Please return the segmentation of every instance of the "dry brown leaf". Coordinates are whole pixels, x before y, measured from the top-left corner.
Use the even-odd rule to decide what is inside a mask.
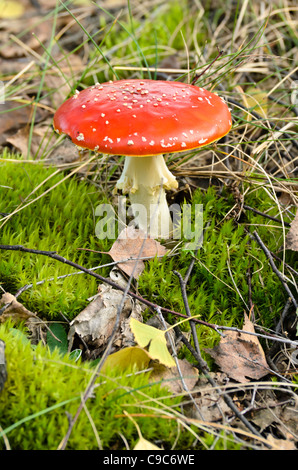
[[[224,391],[227,380],[227,375],[220,372],[215,373],[211,372],[210,375],[216,383],[218,388],[211,386],[207,378],[202,375],[200,375],[192,394],[197,406],[190,404],[188,411],[190,416],[195,419],[202,419],[207,422],[220,422],[223,417],[227,418],[233,415],[231,408],[226,403],[223,397],[222,390]]]
[[[5,321],[9,318],[15,321],[22,321],[27,320],[31,317],[35,317],[36,315],[30,311],[25,308],[12,294],[7,292],[2,295],[0,302],[0,309],[7,305],[7,307],[0,316],[0,323]]]
[[[212,349],[206,349],[206,352],[211,355],[219,367],[231,378],[239,382],[247,382],[251,379],[259,379],[268,374],[268,367],[264,353],[257,338],[257,337],[240,332],[230,331],[226,331],[224,337],[222,337],[218,345]],[[254,332],[254,328],[252,323],[245,314],[245,322],[243,328],[243,330]]]
[[[61,56],[54,57],[57,65],[48,70],[48,72],[45,77],[45,86],[52,91],[48,99],[49,101],[49,105],[56,109],[65,101],[69,94],[71,90],[71,86],[69,82],[73,82],[76,76],[77,77],[80,75],[85,66],[80,56],[76,54],[72,54],[71,60],[67,60]],[[67,82],[65,77],[67,77],[68,82]]]
[[[95,350],[98,355],[105,347],[112,333],[116,319],[118,307],[122,300],[123,292],[115,289],[110,286],[103,285],[99,287],[99,293],[83,311],[70,323],[70,327],[68,335],[69,345],[69,350],[72,346],[76,335],[85,342],[90,350]],[[133,336],[129,326],[129,319],[132,317],[142,321],[142,307],[140,303],[135,301],[127,296],[120,317],[120,326],[114,338],[114,350],[123,347],[131,346],[135,344]]]
[[[268,443],[271,445],[272,445],[273,450],[297,450],[297,449],[295,444],[291,438],[291,436],[290,435],[288,439],[279,439],[275,438],[271,435],[270,434],[267,438]]]
[[[108,253],[112,258],[116,262],[123,260],[132,259],[132,261],[126,261],[122,263],[118,263],[118,267],[123,270],[129,277],[133,271],[135,264],[134,277],[137,279],[144,269],[144,260],[135,260],[138,258],[153,258],[156,256],[164,256],[168,250],[154,239],[148,238],[144,241],[145,237],[146,237],[144,232],[131,226],[129,226],[121,231],[117,239]]]
[[[56,142],[56,138],[49,130],[49,125],[45,125],[41,126],[35,126],[33,130],[31,137],[30,134],[30,129],[28,126],[20,128],[15,134],[7,138],[7,142],[14,146],[21,154],[25,156],[30,155],[33,159],[33,157],[37,158],[43,155],[43,152],[53,148],[54,143]],[[29,147],[29,142],[30,144],[30,150]]]
[[[155,362],[152,364],[153,370],[150,376],[150,381],[153,382],[163,380],[163,385],[165,386],[174,393],[180,393],[185,391],[179,372],[177,367],[173,367],[169,368],[159,363]],[[198,371],[185,359],[181,360],[179,359],[178,361],[181,374],[184,383],[189,391],[193,390],[193,389],[197,382],[198,378]]]
[[[286,249],[290,249],[294,251],[298,251],[298,210],[296,214],[296,215],[291,224],[291,226],[286,236],[285,245],[286,243]]]
[[[26,31],[22,34],[21,38],[16,38],[20,35],[20,31],[24,31],[24,18],[20,18],[9,21],[6,22],[7,27],[0,31],[0,36],[1,44],[5,44],[5,47],[1,47],[0,54],[3,57],[9,59],[16,59],[22,57],[28,57],[34,51],[40,52],[42,55],[43,51],[41,44],[46,44],[51,36],[52,25],[53,19],[48,17],[47,21],[40,22],[40,16],[33,16],[31,17],[26,17]]]
[[[32,116],[33,108],[31,105],[25,106],[21,103],[13,101],[8,101],[3,104],[0,104],[0,145],[5,145],[9,138],[14,138],[19,130],[21,134],[29,134],[30,123]],[[41,121],[46,116],[47,112],[37,107],[35,117],[35,122],[37,123]],[[23,143],[24,139],[24,135],[21,135],[20,139]]]

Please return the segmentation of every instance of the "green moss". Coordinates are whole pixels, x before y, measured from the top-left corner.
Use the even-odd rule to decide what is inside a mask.
[[[3,390],[0,394],[0,426],[7,438],[12,449],[31,450],[49,450],[56,449],[66,433],[69,425],[67,413],[74,417],[80,403],[80,399],[85,390],[94,370],[90,364],[72,361],[68,355],[60,355],[58,351],[50,352],[48,348],[40,344],[35,348],[20,335],[16,335],[11,324],[0,325],[0,338],[6,343],[6,354],[8,379]],[[115,372],[98,378],[92,397],[87,401],[87,407],[97,430],[103,449],[109,449],[113,445],[116,450],[126,448],[119,434],[123,434],[132,447],[138,439],[137,431],[131,420],[125,416],[124,410],[131,414],[143,413],[145,418],[136,418],[144,436],[150,440],[162,440],[166,449],[177,436],[177,424],[174,420],[161,418],[159,414],[164,407],[175,406],[177,398],[160,398],[170,394],[158,384],[148,386],[148,374],[134,374],[128,368],[121,376]],[[69,439],[67,449],[88,450],[99,448],[87,414],[82,410]],[[183,447],[194,439],[188,432],[182,432],[178,443]],[[4,449],[4,441],[0,437],[0,448]],[[150,406],[150,411],[142,406]]]
[[[66,175],[53,169],[47,169],[41,164],[15,163],[9,160],[0,163],[1,180],[0,191],[0,212],[11,213],[18,208],[22,202],[24,207],[28,202],[32,203],[1,223],[1,243],[8,245],[21,245],[32,249],[54,251],[68,259],[86,267],[92,267],[103,264],[110,259],[105,255],[87,252],[79,249],[86,248],[105,252],[108,248],[107,241],[96,239],[94,225],[94,210],[97,205],[107,201],[104,195],[96,191],[94,187],[74,178],[62,181]],[[60,311],[70,319],[85,306],[87,298],[96,292],[96,281],[92,277],[84,275],[72,276],[59,280],[59,276],[76,272],[75,269],[44,256],[13,251],[0,251],[0,280],[3,287],[13,294],[21,287],[32,282],[35,286],[22,294],[22,300],[28,308],[47,318],[56,318]],[[56,185],[57,186],[39,199],[33,200]],[[39,281],[51,279],[55,280],[38,285]],[[40,185],[39,191],[31,192]],[[102,275],[107,273],[102,269]]]
[[[286,295],[259,245],[248,237],[246,230],[257,230],[263,241],[270,250],[276,253],[282,242],[281,224],[270,221],[250,211],[244,212],[237,224],[226,216],[235,203],[227,190],[219,197],[214,187],[205,192],[198,190],[194,193],[192,202],[193,216],[195,204],[202,204],[206,232],[187,286],[188,299],[191,313],[208,322],[226,325],[241,326],[248,297],[247,269],[251,272],[252,299],[257,322],[272,329],[286,301]],[[110,260],[107,256],[77,249],[83,247],[107,252],[114,241],[99,241],[94,234],[94,207],[100,202],[106,202],[106,197],[97,193],[86,183],[73,178],[60,182],[65,175],[39,165],[8,162],[1,163],[0,212],[11,212],[42,182],[49,178],[40,190],[26,200],[31,200],[55,184],[61,182],[57,187],[10,218],[1,228],[1,244],[19,244],[32,248],[57,251],[60,255],[86,266],[94,266]],[[0,395],[0,426],[6,431],[12,448],[32,449],[55,449],[66,432],[68,423],[66,412],[74,415],[93,369],[90,364],[84,364],[39,345],[34,349],[15,335],[9,326],[0,326],[0,337],[6,342],[9,378],[4,390]],[[60,318],[60,310],[70,319],[85,306],[88,298],[96,292],[96,283],[90,276],[80,275],[58,280],[58,276],[74,271],[69,267],[48,258],[19,252],[1,251],[0,275],[2,285],[12,293],[26,284],[33,282],[34,286],[21,296],[26,307],[49,319]],[[141,375],[130,379],[125,374],[121,377],[113,375],[96,389],[95,397],[87,402],[104,448],[122,448],[121,432],[131,444],[137,440],[136,430],[132,422],[125,417],[124,410],[130,413],[143,413],[142,400],[154,408],[165,405],[165,401],[150,402],[152,397],[160,397],[164,392],[158,387],[148,387],[148,378]],[[139,294],[157,304],[185,314],[179,282],[173,271],[177,270],[184,276],[193,257],[193,252],[183,249],[187,240],[183,240],[177,256],[148,262],[138,284]],[[176,419],[164,419],[150,414],[150,418],[145,417],[137,419],[144,437],[157,442],[162,441],[165,448],[169,448],[178,435]],[[92,449],[98,446],[87,415],[82,412],[69,441],[69,449]],[[279,218],[278,209],[263,189],[247,193],[245,203]],[[198,336],[202,350],[218,341],[218,334],[209,328],[198,326]],[[194,436],[184,430],[179,436],[178,448],[189,448],[193,443]],[[54,276],[55,280],[38,286],[37,282]],[[293,266],[292,253],[286,252],[286,261]],[[181,353],[193,363],[189,352],[183,349]],[[167,403],[170,407],[176,401],[171,397]],[[227,446],[224,436],[218,445]],[[206,443],[213,439],[207,435]],[[189,328],[185,322],[183,328]],[[107,276],[107,271],[100,272]]]

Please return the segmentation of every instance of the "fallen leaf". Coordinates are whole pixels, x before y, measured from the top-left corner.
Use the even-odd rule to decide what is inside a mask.
[[[104,349],[113,331],[114,325],[116,320],[118,308],[122,300],[123,292],[109,286],[101,285],[99,288],[99,293],[90,303],[70,324],[70,328],[68,333],[69,349],[70,351],[76,336],[86,344],[91,352],[93,358],[97,357]],[[114,350],[135,344],[133,335],[129,326],[129,318],[136,318],[142,322],[142,307],[140,303],[127,296],[120,317],[120,324],[113,343]]]
[[[133,450],[162,450],[162,449],[142,437],[140,437],[138,441]]]
[[[165,331],[164,331],[142,323],[131,317],[130,322],[130,326],[135,338],[135,340],[140,347],[144,348],[148,347],[148,353],[151,358],[159,360],[160,362],[168,367],[175,367],[176,363],[170,354],[167,348],[167,344],[165,335]]]
[[[296,215],[291,224],[291,226],[286,236],[285,243],[286,249],[289,249],[294,251],[298,251],[298,210],[296,214]]]
[[[23,6],[20,1],[6,0],[0,0],[0,18],[3,19],[12,19],[21,17],[25,11]]]
[[[4,145],[10,137],[14,137],[19,129],[27,128],[27,134],[29,131],[30,121],[32,117],[33,107],[30,105],[24,105],[15,101],[8,101],[3,104],[0,104],[0,145]],[[45,112],[39,108],[36,109],[35,121],[36,123],[45,117]]]
[[[49,125],[42,126],[35,126],[31,135],[30,134],[30,129],[28,126],[20,128],[15,134],[7,138],[7,142],[14,146],[22,155],[26,156],[28,155],[32,158],[36,159],[42,156],[44,152],[52,151],[51,150],[56,140],[55,136],[49,130]]]
[[[1,44],[5,44],[5,47],[1,47],[0,54],[2,57],[7,58],[14,59],[22,57],[27,57],[30,50],[44,52],[42,44],[46,44],[51,36],[51,33],[54,19],[48,16],[47,20],[41,21],[39,16],[32,15],[32,16],[26,18],[26,27],[24,32],[24,18],[16,18],[10,21],[6,21],[5,29],[0,29],[0,36]],[[23,32],[20,38],[20,31]]]
[[[206,352],[211,355],[219,367],[231,378],[239,382],[247,382],[251,379],[259,379],[268,374],[268,367],[264,353],[258,341],[257,337],[240,332],[226,331],[224,337],[221,337],[219,344],[212,349],[205,349]],[[243,330],[250,331],[254,331],[253,325],[245,314],[245,320]]]
[[[203,420],[207,422],[220,422],[225,416],[225,419],[232,416],[233,412],[229,406],[225,402],[222,392],[225,388],[228,379],[226,374],[219,372],[210,372],[210,375],[217,386],[216,388],[211,386],[207,378],[203,375],[199,375],[195,388],[192,392],[192,395],[196,403],[196,406],[190,402],[187,412],[191,418]]]
[[[271,445],[272,445],[273,449],[271,450],[297,450],[296,446],[292,439],[290,437],[287,439],[279,439],[275,438],[271,435],[270,434],[267,438],[268,443]]]
[[[118,370],[123,371],[129,367],[133,367],[137,370],[142,370],[147,368],[151,360],[151,359],[147,352],[143,349],[137,346],[129,346],[131,347],[126,347],[116,352],[109,355],[106,360],[101,370],[104,374],[108,370]]]
[[[124,414],[132,421],[136,428],[138,433],[139,439],[133,450],[163,450],[149,441],[144,438],[142,434],[139,426],[137,422],[124,410]]]
[[[7,292],[2,295],[0,302],[0,309],[7,306],[3,312],[0,316],[0,323],[6,321],[9,317],[14,321],[22,321],[27,320],[31,317],[36,317],[36,315],[27,309],[19,302],[18,303],[17,299],[11,294]]]
[[[179,372],[177,366],[169,368],[162,364],[158,363],[152,364],[153,370],[150,375],[150,382],[163,381],[163,385],[165,386],[174,393],[176,394],[186,391],[183,384],[184,383],[189,391],[193,390],[193,389],[197,382],[198,378],[198,370],[193,367],[186,359],[180,360],[179,358],[178,362],[180,371]],[[182,384],[181,375],[183,379],[183,382]]]
[[[137,279],[143,271],[145,266],[144,261],[137,258],[153,258],[156,256],[163,256],[167,253],[167,249],[154,239],[149,238],[145,238],[146,236],[144,232],[131,226],[129,226],[121,231],[117,239],[108,253],[114,261],[119,262],[118,267],[124,271],[129,277],[136,265],[133,276]],[[119,261],[128,259],[132,259],[132,261],[126,261],[122,263]]]

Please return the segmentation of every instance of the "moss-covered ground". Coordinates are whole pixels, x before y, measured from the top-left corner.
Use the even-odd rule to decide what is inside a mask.
[[[1,59],[0,91],[0,245],[20,245],[33,250],[53,251],[84,268],[97,268],[96,273],[108,277],[113,259],[107,254],[116,238],[98,239],[96,207],[106,202],[117,208],[117,197],[113,190],[122,168],[123,159],[77,152],[71,143],[52,132],[53,115],[58,106],[77,89],[81,90],[97,82],[127,78],[146,78],[184,81],[215,91],[229,103],[234,127],[226,137],[214,145],[189,153],[166,156],[167,164],[179,180],[179,192],[169,195],[169,203],[191,204],[194,224],[196,204],[203,207],[204,239],[198,251],[186,249],[188,240],[182,237],[165,257],[145,262],[144,272],[133,286],[144,299],[171,311],[187,314],[177,272],[184,276],[193,260],[193,266],[186,288],[190,313],[208,325],[197,324],[196,329],[200,351],[212,374],[217,374],[218,367],[205,350],[218,343],[220,336],[209,324],[241,328],[245,312],[249,314],[258,333],[279,334],[296,339],[297,315],[289,304],[284,282],[297,298],[297,251],[285,248],[285,237],[297,209],[297,144],[296,140],[297,96],[297,38],[295,33],[297,6],[293,0],[255,2],[164,0],[104,2],[91,2],[87,0],[35,2],[29,0],[13,20],[1,19]],[[138,439],[137,424],[144,438],[162,448],[180,450],[264,448],[262,442],[254,439],[246,424],[233,421],[217,401],[222,416],[207,426],[192,420],[192,398],[187,392],[177,396],[173,391],[149,382],[149,374],[129,369],[100,375],[67,441],[66,449],[132,449]],[[0,449],[57,449],[67,431],[97,364],[75,354],[65,354],[65,344],[53,348],[46,334],[36,345],[26,326],[0,321],[0,338],[5,344],[8,377],[0,396]],[[19,294],[17,300],[49,326],[63,326],[65,339],[70,321],[85,308],[97,291],[99,280],[68,265],[41,254],[2,249],[0,253],[0,293]],[[297,445],[297,433],[284,434],[274,421],[258,421],[263,409],[277,413],[291,402],[297,380],[297,363],[288,344],[280,342],[274,350],[268,382],[272,401],[267,401],[266,383],[254,381],[244,391],[238,383],[229,395],[245,418],[262,430],[262,437]],[[201,370],[191,348],[184,344],[178,355]],[[252,235],[256,230],[283,277],[275,273],[264,250]],[[163,311],[165,319],[173,325],[182,318]],[[262,336],[259,341],[266,352],[275,344]],[[145,322],[157,311],[148,308],[144,312]],[[190,327],[185,321],[179,328],[189,335]],[[219,380],[218,387],[208,387],[224,392]],[[284,314],[280,330],[275,330]],[[189,342],[195,346],[193,333]]]

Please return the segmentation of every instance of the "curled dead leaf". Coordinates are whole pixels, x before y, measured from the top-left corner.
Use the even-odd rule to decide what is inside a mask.
[[[2,314],[0,316],[0,322],[5,322],[9,318],[16,322],[28,320],[30,317],[36,317],[36,315],[27,309],[19,302],[18,303],[17,299],[11,294],[7,292],[2,295],[0,302],[0,309],[6,307]]]
[[[185,391],[184,385],[186,385],[188,391],[192,391],[197,382],[198,378],[198,372],[186,359],[180,360],[179,358],[178,362],[179,368],[179,372],[177,366],[169,368],[162,364],[156,362],[152,363],[153,370],[150,376],[150,381],[153,382],[163,380],[163,385],[173,392],[177,394]]]
[[[168,250],[154,239],[146,238],[145,234],[142,230],[136,229],[131,226],[129,226],[121,231],[117,239],[108,253],[114,261],[119,262],[117,266],[129,276],[131,275],[134,269],[134,277],[137,279],[143,271],[145,266],[143,260],[137,258],[153,258],[156,256],[164,256]],[[128,260],[131,259],[131,261],[120,262],[123,260]]]
[[[113,331],[114,325],[116,320],[118,308],[122,300],[123,292],[115,289],[110,286],[101,285],[99,288],[99,293],[89,304],[70,324],[70,328],[68,333],[69,349],[71,349],[75,339],[77,337],[84,342],[92,353],[93,358],[97,357],[105,348]],[[122,347],[130,346],[135,344],[133,336],[129,324],[130,317],[142,321],[142,307],[140,303],[135,301],[127,296],[120,317],[120,323],[119,328],[114,338],[113,348],[116,350]]]
[[[266,361],[264,352],[256,336],[251,335],[240,332],[230,331],[226,331],[224,337],[221,337],[219,344],[212,349],[204,349],[215,361],[222,371],[226,373],[231,378],[239,382],[247,382],[251,379],[259,379],[268,374],[268,370],[269,368]],[[244,321],[243,331],[249,331],[254,332],[254,328],[252,323],[245,314],[245,323]]]

